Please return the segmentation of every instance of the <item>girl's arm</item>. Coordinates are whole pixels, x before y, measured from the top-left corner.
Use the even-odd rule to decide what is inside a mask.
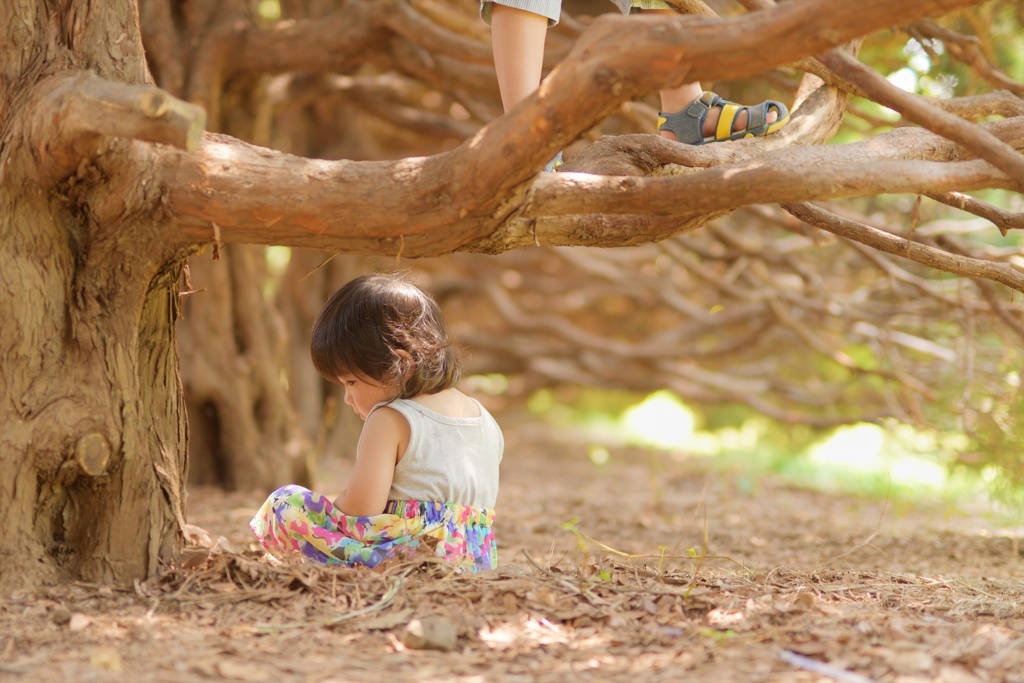
[[[407,420],[399,413],[391,408],[381,407],[372,412],[366,419],[358,441],[355,465],[346,488],[334,502],[334,506],[346,516],[365,516],[381,514],[384,510],[398,460],[408,443],[410,430]]]

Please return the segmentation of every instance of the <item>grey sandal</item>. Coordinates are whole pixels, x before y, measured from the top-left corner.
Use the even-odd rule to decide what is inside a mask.
[[[711,142],[735,140],[752,137],[770,135],[785,126],[789,120],[789,112],[785,105],[772,99],[753,106],[744,106],[728,101],[713,92],[705,91],[701,97],[679,112],[671,113],[659,112],[658,130],[667,130],[676,135],[678,141],[686,144],[699,145]],[[703,136],[703,126],[709,111],[719,105],[722,109],[714,136]],[[746,127],[737,131],[732,130],[737,115],[745,110],[749,113]],[[779,115],[776,121],[769,124],[766,119],[769,111],[774,108]]]

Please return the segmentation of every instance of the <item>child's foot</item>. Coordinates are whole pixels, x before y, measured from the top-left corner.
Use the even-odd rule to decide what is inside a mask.
[[[710,142],[732,140],[772,134],[785,126],[789,119],[788,109],[781,103],[771,100],[752,106],[745,106],[730,102],[711,92],[705,92],[702,96],[680,111],[673,113],[659,113],[659,131],[662,136],[688,144],[698,145]]]

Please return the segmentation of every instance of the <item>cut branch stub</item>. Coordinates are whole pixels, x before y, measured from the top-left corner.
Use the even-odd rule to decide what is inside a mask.
[[[74,457],[83,472],[91,476],[98,476],[104,473],[108,464],[111,452],[110,444],[104,436],[98,433],[91,433],[80,438],[76,444]]]
[[[61,111],[65,132],[71,135],[96,134],[122,137],[171,145],[188,152],[198,149],[206,123],[206,114],[202,107],[178,99],[152,86],[127,85],[108,81],[88,72],[73,78],[68,89],[61,92],[66,99]]]

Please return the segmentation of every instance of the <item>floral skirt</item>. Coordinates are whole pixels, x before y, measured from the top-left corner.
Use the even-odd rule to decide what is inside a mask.
[[[368,516],[348,516],[337,511],[329,499],[297,485],[287,485],[272,493],[249,524],[264,548],[277,555],[295,553],[324,564],[362,565],[373,568],[384,560],[426,548],[438,557],[473,571],[496,568],[497,564],[497,546],[492,529],[494,511],[460,505],[410,500],[388,500],[383,514]]]

